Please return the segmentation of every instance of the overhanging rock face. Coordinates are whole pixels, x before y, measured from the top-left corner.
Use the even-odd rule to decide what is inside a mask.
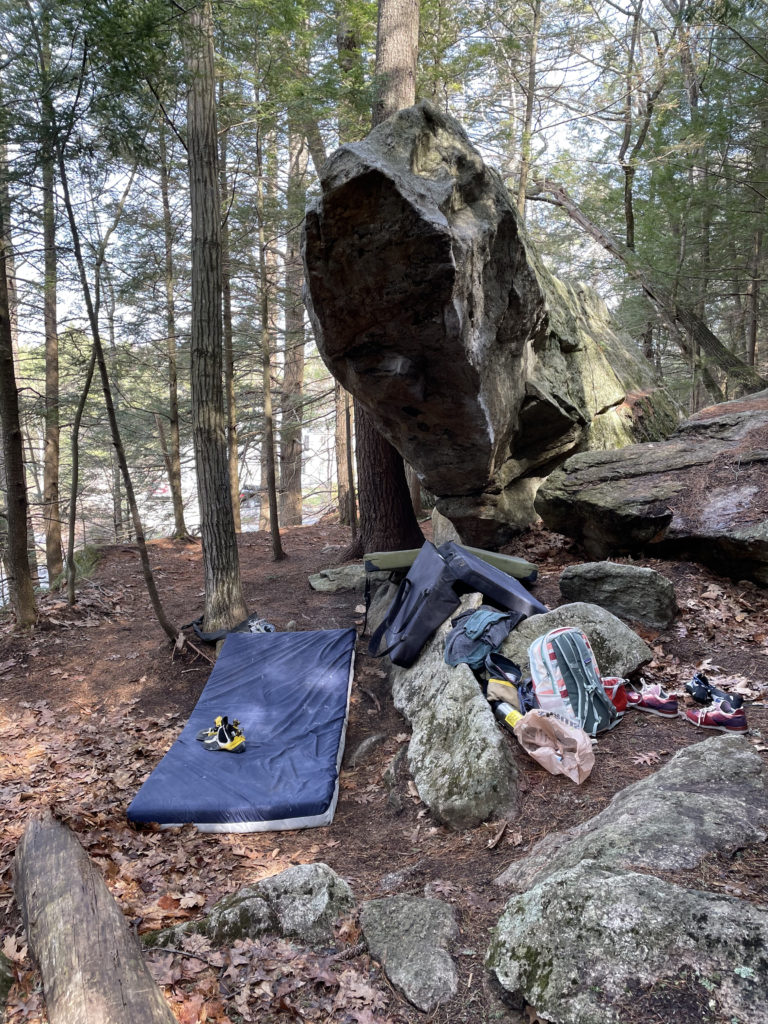
[[[415,469],[467,543],[497,541],[533,519],[532,501],[539,481],[568,455],[591,444],[616,446],[636,440],[643,409],[653,437],[670,430],[677,419],[670,405],[653,399],[650,372],[612,328],[605,306],[587,288],[563,285],[546,272],[531,247],[501,178],[484,164],[457,121],[422,102],[378,126],[364,141],[337,149],[321,172],[322,197],[307,210],[304,244],[308,307],[321,354],[333,374],[368,410],[379,428]]]

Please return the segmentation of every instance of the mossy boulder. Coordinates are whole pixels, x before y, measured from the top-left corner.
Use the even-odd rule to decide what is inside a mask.
[[[223,898],[202,918],[144,937],[148,945],[172,946],[182,934],[197,933],[205,935],[216,945],[230,944],[238,939],[253,938],[268,932],[296,939],[311,947],[332,942],[334,922],[354,907],[355,900],[349,885],[326,864],[316,863],[295,866]]]

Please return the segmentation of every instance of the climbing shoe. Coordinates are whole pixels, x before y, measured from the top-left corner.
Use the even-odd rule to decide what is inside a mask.
[[[206,729],[200,730],[196,735],[196,740],[202,742],[203,742],[217,735],[218,730],[222,724],[222,716],[217,716],[215,720],[214,725]]]
[[[226,715],[217,720],[218,726],[214,734],[209,736],[203,740],[204,749],[214,752],[221,751],[238,753],[245,751],[245,738],[238,720],[229,721]]]

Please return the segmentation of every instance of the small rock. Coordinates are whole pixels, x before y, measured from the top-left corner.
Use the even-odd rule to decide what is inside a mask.
[[[598,605],[622,618],[665,629],[673,621],[678,610],[673,583],[661,574],[649,568],[604,561],[568,566],[560,578],[560,592],[567,602],[586,602]]]
[[[379,584],[387,581],[389,577],[389,572],[378,572],[366,573],[362,564],[354,564],[328,568],[309,576],[309,585],[316,591],[326,593],[353,591],[360,593],[364,593],[367,577],[371,584]]]
[[[440,900],[401,895],[369,901],[363,904],[361,912],[362,930],[372,956],[381,962],[387,976],[394,986],[418,1009],[428,1013],[455,996],[458,988],[458,975],[452,958],[444,947],[459,934],[453,910]]]

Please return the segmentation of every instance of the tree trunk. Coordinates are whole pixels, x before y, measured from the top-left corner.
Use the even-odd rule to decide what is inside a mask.
[[[269,515],[269,526],[272,542],[273,560],[278,561],[285,557],[280,538],[275,457],[275,436],[271,384],[271,339],[270,286],[268,270],[268,259],[265,224],[265,208],[264,157],[261,132],[257,129],[257,206],[261,331],[261,342],[264,426],[262,440],[262,464],[264,469]],[[262,487],[262,507],[265,492]]]
[[[188,30],[185,34],[185,59],[188,78],[187,109],[187,131],[192,240],[192,289],[191,374],[193,431],[201,525],[205,590],[204,630],[209,631],[232,626],[248,616],[240,580],[239,560],[230,487],[222,381],[222,311],[221,228],[216,117],[212,10],[208,0],[199,7],[191,7],[187,13]]]
[[[41,97],[44,133],[41,151],[44,265],[43,304],[45,347],[45,439],[44,462],[44,518],[46,541],[46,561],[50,586],[63,572],[60,500],[59,491],[60,436],[59,415],[59,363],[57,321],[57,261],[55,227],[55,195],[54,191],[55,157],[51,136],[54,121],[51,90],[47,86],[50,52],[48,15],[42,21],[43,71],[43,86]]]
[[[527,187],[531,164],[533,115],[537,68],[537,55],[539,36],[542,20],[542,5],[541,0],[534,0],[532,10],[533,17],[530,47],[528,54],[528,73],[526,91],[526,102],[521,144],[521,159],[517,198],[517,208],[520,215],[524,218]]]
[[[220,166],[221,200],[223,212],[221,232],[222,294],[223,350],[225,399],[227,427],[227,447],[230,489],[235,532],[240,533],[241,527],[236,398],[235,392],[231,290],[231,263],[229,233],[229,191],[227,179],[227,134],[225,130],[220,136]],[[223,92],[223,82],[219,82],[220,98]]]
[[[723,344],[691,307],[675,300],[671,294],[654,280],[651,271],[637,262],[632,253],[609,233],[589,220],[562,185],[546,180],[536,182],[536,190],[528,197],[543,199],[563,208],[572,220],[609,252],[623,263],[628,273],[641,287],[673,329],[674,335],[679,342],[683,331],[725,375],[729,396],[734,397],[759,391],[767,387],[768,383],[730,351]],[[551,198],[542,197],[541,192],[547,193]],[[710,380],[708,386],[711,391],[714,383]]]
[[[49,1024],[176,1024],[172,1012],[146,966],[139,943],[97,869],[87,855],[75,836],[49,812],[28,822],[14,858],[15,889],[31,951],[39,965]]]
[[[185,524],[181,478],[180,436],[179,425],[177,361],[177,349],[175,323],[173,244],[173,235],[170,208],[168,162],[164,122],[160,129],[160,175],[164,233],[165,283],[165,297],[169,388],[169,418],[170,448],[166,463],[174,515],[174,537],[181,539],[189,538],[189,534]]]
[[[424,540],[413,510],[402,457],[379,433],[362,405],[356,400],[354,406],[360,523],[359,535],[345,554],[346,558],[358,557],[367,551],[420,547]],[[375,126],[401,109],[414,104],[419,16],[419,0],[379,0],[379,10],[372,122]]]
[[[302,299],[303,269],[300,251],[300,227],[306,194],[307,152],[303,137],[294,130],[289,135],[289,172],[287,201],[289,229],[285,265],[285,337],[284,370],[281,404],[280,457],[281,498],[280,518],[283,525],[301,525],[303,506],[302,483],[302,455],[303,391],[305,335],[304,308]]]
[[[334,390],[335,410],[335,449],[337,488],[337,502],[341,525],[350,526],[353,531],[353,539],[356,535],[357,519],[357,506],[354,486],[352,440],[352,403],[349,393],[344,390],[340,383],[336,381]]]
[[[377,125],[402,109],[415,103],[419,21],[419,0],[379,0],[378,12],[377,43],[374,85],[373,126]]]
[[[71,477],[66,560],[67,586],[67,598],[70,605],[75,603],[76,564],[74,555],[78,492],[79,488],[79,432],[85,406],[91,386],[97,357],[93,346],[87,369],[83,386],[73,420],[71,435]]]
[[[18,395],[14,365],[11,320],[6,265],[4,210],[0,209],[0,237],[3,241],[0,253],[0,424],[2,437],[7,499],[7,551],[6,556],[11,602],[18,625],[24,627],[33,625],[38,617],[27,553],[27,531],[28,507],[20,424]]]

